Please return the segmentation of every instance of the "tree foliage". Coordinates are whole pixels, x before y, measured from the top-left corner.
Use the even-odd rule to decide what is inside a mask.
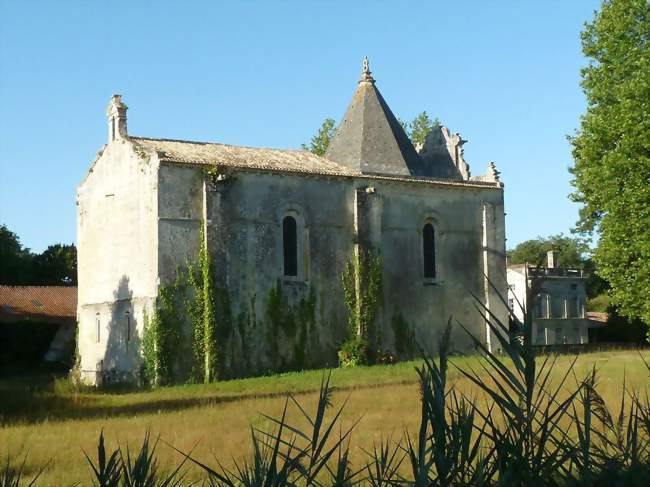
[[[416,147],[423,144],[427,135],[433,128],[441,125],[440,119],[436,118],[432,121],[425,110],[414,118],[410,123],[398,118],[398,120],[407,135]]]
[[[427,135],[433,128],[442,125],[437,117],[433,122],[429,117],[426,111],[423,111],[410,122],[407,134],[415,146],[423,144]]]
[[[558,252],[558,261],[557,266],[567,268],[584,270],[588,276],[586,284],[587,295],[592,298],[607,292],[609,288],[607,281],[602,278],[590,254],[590,250],[586,239],[579,237],[572,237],[558,234],[545,237],[539,237],[522,242],[507,252],[508,264],[519,264],[528,263],[532,265],[539,265],[546,266],[546,256],[549,251],[554,250]]]
[[[441,125],[439,118],[431,120],[426,111],[423,111],[410,122],[398,118],[399,122],[402,126],[407,135],[415,146],[423,144],[427,135],[433,128]],[[320,127],[317,134],[312,138],[309,144],[302,144],[301,148],[320,156],[324,155],[336,131],[335,120],[327,118]]]
[[[335,134],[336,129],[335,126],[335,119],[327,118],[322,124],[315,136],[311,138],[309,145],[304,144],[300,145],[302,149],[307,150],[319,156],[323,156],[325,153],[331,141]]]
[[[55,244],[50,246],[42,253],[34,256],[33,263],[33,273],[34,281],[41,285],[77,285],[77,251],[75,245]]]
[[[611,285],[611,297],[622,313],[650,322],[650,37],[650,5],[647,0],[605,0],[591,23],[587,24],[582,35],[582,49],[590,63],[582,71],[582,85],[587,101],[587,112],[582,116],[579,130],[571,140],[575,164],[572,170],[574,187],[573,200],[582,204],[578,229],[586,233],[596,232],[600,237],[594,256],[600,273]]]
[[[578,269],[585,269],[586,253],[590,250],[585,240],[579,237],[574,238],[559,234],[546,237],[539,237],[522,242],[513,249],[508,251],[508,260],[509,264],[519,264],[528,263],[534,265],[539,263],[546,265],[546,258],[547,252],[554,250],[558,252],[559,256],[559,267]]]
[[[0,284],[9,285],[77,285],[77,254],[75,245],[57,244],[51,245],[40,254],[32,253],[29,248],[23,247],[18,236],[5,225],[0,225]]]
[[[0,284],[11,285],[16,285],[25,284],[29,282],[31,275],[32,255],[28,248],[23,248],[18,236],[9,230],[6,225],[0,225]]]

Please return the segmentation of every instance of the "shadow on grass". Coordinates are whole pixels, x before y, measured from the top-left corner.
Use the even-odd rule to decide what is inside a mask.
[[[47,373],[43,371],[31,371],[16,375],[8,379],[0,378],[0,395],[3,399],[0,403],[0,426],[37,423],[46,420],[66,420],[129,416],[140,414],[181,411],[190,408],[220,405],[241,401],[285,397],[289,391],[234,393],[216,393],[199,397],[155,398],[156,390],[143,394],[141,400],[127,404],[112,405],[107,403],[106,391],[110,394],[122,394],[130,392],[143,392],[142,389],[124,387],[94,392],[81,391],[58,394],[53,390],[56,379],[60,374]],[[337,387],[338,391],[384,388],[397,385],[416,384],[416,378],[406,380],[399,380],[383,383],[359,384]],[[290,392],[295,396],[303,396],[317,393],[320,389],[316,386]]]

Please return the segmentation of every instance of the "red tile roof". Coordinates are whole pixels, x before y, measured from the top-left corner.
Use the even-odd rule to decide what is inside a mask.
[[[594,322],[597,322],[605,324],[608,320],[608,314],[604,312],[598,312],[590,311],[586,313],[587,320],[588,319]]]
[[[48,321],[57,320],[76,320],[77,286],[0,286],[0,321],[14,321],[26,318],[36,318]]]

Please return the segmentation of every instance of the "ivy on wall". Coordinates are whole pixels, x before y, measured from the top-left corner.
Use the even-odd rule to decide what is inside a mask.
[[[380,351],[382,346],[382,335],[381,330],[377,328],[375,318],[383,300],[383,286],[382,279],[383,267],[381,258],[372,248],[358,251],[346,264],[341,276],[344,299],[348,312],[349,339],[342,346],[339,356],[340,363],[345,366],[367,363],[370,359],[369,355]]]
[[[210,255],[201,232],[201,245],[198,262],[188,264],[185,269],[177,268],[177,276],[173,284],[160,284],[151,317],[145,314],[142,352],[143,360],[143,374],[146,381],[153,385],[162,385],[174,382],[210,382],[219,379],[225,357],[225,349],[221,339],[226,338],[230,313],[227,291],[215,287]],[[191,355],[190,366],[186,369],[182,364],[182,353],[186,347]],[[182,332],[189,319],[191,333],[186,337]],[[222,321],[217,320],[218,310],[222,315]],[[225,329],[220,330],[220,324]],[[191,343],[186,344],[187,338]]]
[[[219,357],[217,351],[217,323],[215,315],[215,304],[214,287],[211,262],[204,235],[202,233],[201,244],[201,248],[199,256],[199,265],[201,273],[202,285],[202,305],[203,303],[202,322],[204,369],[203,373],[204,382],[208,383],[217,378],[218,361]]]
[[[175,382],[179,371],[174,366],[179,344],[182,336],[183,309],[182,297],[186,291],[186,280],[183,273],[178,270],[176,280],[171,284],[163,284],[159,286],[158,292],[151,317],[145,311],[144,318],[143,347],[143,373],[145,381],[153,385],[162,385]]]
[[[142,374],[145,382],[155,385],[183,382],[211,382],[230,377],[244,364],[243,373],[250,373],[253,368],[255,341],[260,338],[252,333],[250,322],[256,327],[255,296],[250,301],[250,312],[241,310],[233,321],[228,290],[218,285],[215,279],[211,256],[202,232],[201,245],[197,261],[177,270],[177,276],[173,284],[160,284],[154,306],[149,315],[145,313],[142,352],[143,361]],[[311,286],[298,298],[290,299],[283,291],[281,282],[277,281],[268,292],[264,320],[267,332],[265,348],[268,364],[275,370],[299,370],[316,364],[316,359],[311,352],[314,341],[318,343],[316,324],[316,307],[317,297],[315,289]],[[238,353],[235,339],[238,333],[241,344],[241,365],[233,356]],[[282,340],[290,344],[289,352],[278,353]]]
[[[375,251],[369,249],[355,254],[351,260],[346,263],[341,278],[345,303],[348,310],[348,324],[350,328],[351,336],[357,336],[375,340],[381,345],[381,337],[376,333],[375,318],[383,299],[382,267],[382,259]]]
[[[290,303],[288,297],[284,292],[280,280],[268,292],[265,313],[268,325],[268,334],[267,339],[271,361],[281,361],[278,365],[280,369],[289,369],[300,370],[305,368],[309,365],[308,361],[310,342],[309,338],[315,332],[316,292],[313,286],[310,286],[308,292],[300,298],[297,304]],[[293,357],[287,361],[280,357],[278,341],[282,337],[292,340],[294,344]]]
[[[391,321],[395,342],[395,350],[399,356],[411,358],[416,350],[416,346],[414,336],[414,332],[412,327],[404,317],[401,311],[397,310],[393,315]]]

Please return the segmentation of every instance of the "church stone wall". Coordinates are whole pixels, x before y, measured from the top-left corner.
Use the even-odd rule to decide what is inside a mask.
[[[79,187],[77,192],[78,304],[80,371],[82,380],[95,384],[114,375],[131,374],[139,369],[144,309],[150,306],[156,294],[157,273],[156,182],[157,168],[155,162],[137,155],[125,140],[116,140],[107,145]]]
[[[179,265],[197,259],[202,212],[207,215],[207,237],[213,260],[216,285],[228,295],[228,317],[221,316],[229,325],[225,375],[238,376],[269,371],[337,364],[336,353],[348,330],[340,276],[355,247],[355,219],[367,220],[370,244],[381,253],[383,261],[384,304],[377,318],[385,348],[395,351],[394,320],[402,319],[411,327],[418,346],[434,350],[439,334],[451,316],[465,325],[486,342],[484,319],[477,313],[472,293],[485,301],[487,293],[492,310],[505,319],[506,308],[487,285],[483,275],[488,274],[505,296],[505,250],[501,188],[444,186],[362,179],[321,177],[239,171],[212,185],[203,186],[204,177],[201,169],[177,166],[161,166],[160,179],[160,208],[159,231],[159,258],[161,279],[172,280]],[[299,224],[299,278],[283,276],[282,221],[285,215],[295,216]],[[436,279],[423,278],[422,226],[431,221],[436,229]],[[453,346],[460,351],[467,351],[471,341],[456,327]],[[368,203],[356,210],[355,191],[361,187]],[[272,309],[278,288],[281,294],[282,311]]]

